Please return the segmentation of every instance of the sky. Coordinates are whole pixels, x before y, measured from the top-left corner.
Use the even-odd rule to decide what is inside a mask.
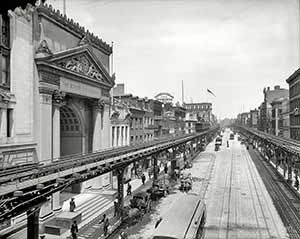
[[[257,108],[263,100],[263,88],[268,86],[272,87],[279,85],[284,88],[289,88],[285,80],[296,70],[300,67],[299,6],[298,0],[66,0],[66,11],[67,15],[108,43],[114,42],[113,55],[113,70],[116,74],[116,83],[124,83],[126,92],[141,97],[153,98],[157,94],[161,92],[168,92],[175,96],[174,103],[182,99],[181,92],[182,80],[184,87],[184,99],[185,103],[208,102],[213,102],[213,113],[217,115],[218,119],[227,117],[231,118],[236,117],[238,113],[252,109]],[[63,0],[47,0],[57,9],[63,10]],[[212,91],[216,97],[208,93],[207,89]]]

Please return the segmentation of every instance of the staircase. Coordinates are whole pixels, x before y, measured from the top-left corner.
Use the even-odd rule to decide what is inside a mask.
[[[103,210],[102,209],[109,205],[111,202],[112,201],[108,199],[102,195],[97,195],[97,196],[86,202],[77,207],[76,208],[76,212],[81,213],[82,215],[82,220],[81,224],[83,224],[83,225],[99,215],[100,215]]]

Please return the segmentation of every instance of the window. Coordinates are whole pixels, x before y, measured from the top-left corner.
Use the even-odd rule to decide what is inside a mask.
[[[11,109],[7,109],[7,137],[12,137],[12,133],[13,117],[13,110]]]
[[[1,68],[0,81],[0,87],[2,88],[9,89],[10,85],[9,78],[9,71],[10,67],[9,62],[10,51],[9,44],[9,20],[8,16],[2,15],[0,14],[0,64]]]

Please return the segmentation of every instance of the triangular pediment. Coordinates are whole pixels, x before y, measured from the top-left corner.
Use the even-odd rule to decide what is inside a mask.
[[[88,45],[84,45],[67,50],[57,53],[53,54],[54,55],[36,59],[40,62],[46,62],[50,65],[61,68],[62,70],[77,74],[93,79],[94,81],[98,81],[105,84],[112,86],[114,85],[114,77],[111,77],[104,66],[91,50]]]

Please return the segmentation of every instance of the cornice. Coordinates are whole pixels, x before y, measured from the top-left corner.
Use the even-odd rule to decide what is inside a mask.
[[[37,9],[38,14],[43,16],[45,17],[56,24],[61,26],[68,31],[77,36],[81,39],[84,37],[87,37],[92,45],[101,51],[106,54],[111,54],[112,52],[112,47],[97,36],[87,30],[83,27],[79,25],[79,23],[74,21],[73,19],[69,19],[66,15],[61,14],[59,10],[55,10],[51,5],[45,4],[40,4],[40,5]]]

